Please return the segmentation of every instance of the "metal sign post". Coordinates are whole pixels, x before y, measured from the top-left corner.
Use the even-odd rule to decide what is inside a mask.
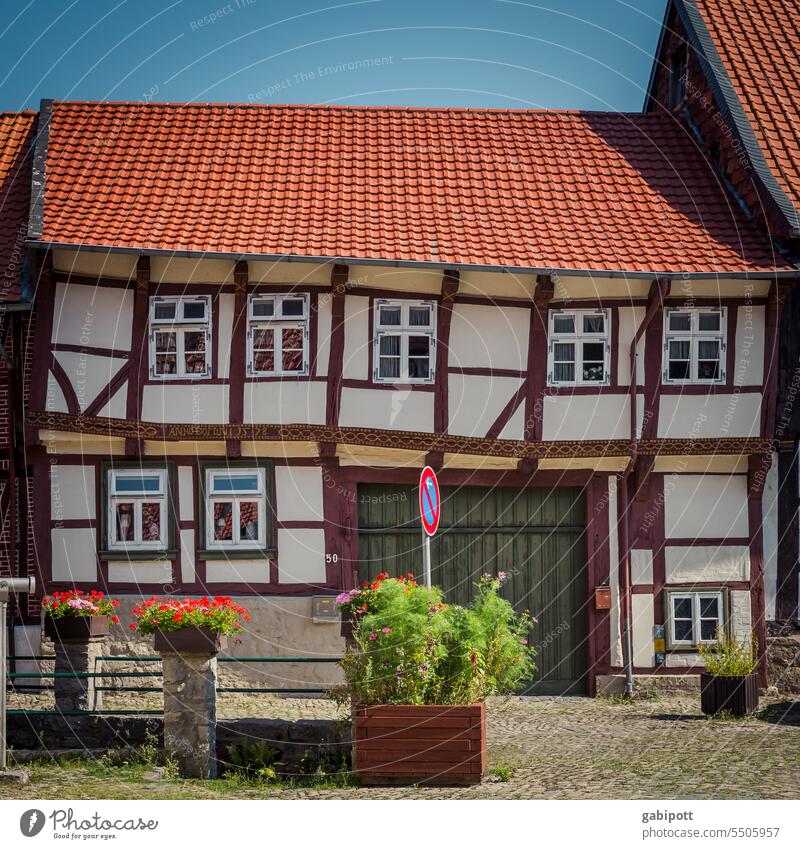
[[[7,659],[9,652],[7,626],[7,607],[10,593],[35,593],[35,578],[31,577],[24,578],[0,578],[0,771],[5,771],[7,767]]]
[[[430,540],[438,528],[441,514],[441,501],[438,481],[435,473],[431,467],[427,466],[421,472],[419,490],[419,503],[423,532],[422,537],[424,582],[429,588],[432,584],[431,567]]]

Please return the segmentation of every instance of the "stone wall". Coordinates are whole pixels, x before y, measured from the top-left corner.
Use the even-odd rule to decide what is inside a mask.
[[[9,746],[24,759],[50,754],[56,757],[65,750],[84,752],[88,755],[96,755],[108,750],[142,745],[150,732],[163,742],[163,719],[155,716],[134,716],[96,715],[76,717],[10,715],[8,719]],[[350,764],[351,746],[350,723],[330,720],[289,720],[246,718],[219,721],[216,728],[216,747],[218,760],[227,761],[228,746],[254,740],[263,740],[280,752],[281,770],[291,774],[312,772],[319,767],[326,771]]]
[[[780,693],[791,694],[800,694],[800,634],[795,634],[784,636],[769,637],[767,641],[767,648],[769,683],[777,688]]]

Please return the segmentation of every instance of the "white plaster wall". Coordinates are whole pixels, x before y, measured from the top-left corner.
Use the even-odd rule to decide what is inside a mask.
[[[131,332],[133,295],[132,290],[105,286],[93,286],[58,282],[55,288],[53,323],[51,338],[53,342],[86,346],[129,350],[131,346]]]
[[[55,521],[72,520],[92,520],[96,518],[96,495],[94,467],[79,465],[66,465],[54,462],[50,467],[51,519]]]
[[[304,262],[268,261],[250,261],[248,268],[250,281],[256,283],[329,285],[331,281],[332,264]]]
[[[269,582],[269,560],[246,560],[230,559],[232,560],[206,561],[206,583],[215,583],[265,584]]]
[[[630,346],[635,334],[645,315],[646,311],[645,307],[620,307],[618,311],[619,319],[619,339],[617,348],[618,366],[618,384],[623,385],[630,384]],[[645,339],[643,335],[637,346],[637,385],[644,385],[645,371],[644,355]]]
[[[297,423],[322,424],[325,420],[327,386],[325,381],[319,380],[287,381],[245,382],[244,391],[244,423],[259,423],[290,424]]]
[[[320,521],[324,520],[323,503],[323,485],[322,468],[315,466],[275,466],[276,494],[276,508],[277,518],[281,521]]]
[[[778,494],[779,490],[778,475],[778,455],[773,452],[771,464],[766,476],[764,484],[762,506],[763,513],[762,526],[762,538],[764,565],[765,593],[765,615],[768,620],[774,619],[776,607],[777,583],[778,521]]]
[[[97,414],[99,417],[120,418],[126,418],[128,381],[124,380],[106,404],[101,407]]]
[[[162,383],[145,385],[143,390],[142,411],[142,420],[151,422],[193,424],[214,424],[227,422],[229,413],[229,386],[220,384],[205,384],[201,382],[178,385],[166,381]]]
[[[135,276],[137,261],[136,255],[97,251],[72,251],[56,249],[53,252],[53,269],[81,275],[130,279]]]
[[[765,306],[746,305],[738,307],[735,344],[735,360],[733,376],[733,382],[735,386],[752,385],[762,385],[764,373],[764,353],[766,337],[765,318]]]
[[[158,583],[171,584],[173,580],[172,569],[172,561],[166,560],[155,560],[153,561],[109,561],[108,568],[109,582],[116,583],[133,583],[145,586]]]
[[[326,574],[325,553],[325,538],[323,529],[310,529],[280,528],[278,532],[278,567],[279,583],[324,583]]]
[[[630,402],[628,394],[569,395],[569,389],[565,388],[562,395],[544,395],[542,439],[547,440],[570,440],[621,439],[630,437]],[[640,430],[643,413],[642,396],[638,397],[637,410]]]
[[[522,440],[524,438],[525,416],[525,404],[524,399],[521,399],[519,405],[499,435],[500,439]]]
[[[747,481],[745,475],[675,475],[664,478],[665,538],[716,538],[747,537],[749,533],[747,505]]]
[[[345,299],[345,337],[343,363],[343,378],[365,380],[369,378],[369,346],[371,341],[369,337],[369,316],[370,302],[368,297],[348,295]]]
[[[449,432],[453,434],[480,437],[484,437],[511,398],[522,384],[522,380],[517,378],[450,374],[448,378],[449,392],[448,404],[450,417]]]
[[[111,358],[83,353],[59,351],[54,356],[64,370],[75,392],[81,413],[94,401],[100,392],[118,372],[127,361],[121,358]]]
[[[51,532],[52,554],[52,580],[57,581],[73,582],[86,581],[95,581],[97,577],[96,544],[96,530],[92,528],[53,528]]]
[[[179,466],[177,470],[178,476],[179,517],[181,521],[190,521],[194,520],[195,506],[194,469],[190,466]]]
[[[750,563],[749,549],[745,546],[665,546],[666,583],[702,582],[749,581]]]
[[[453,307],[449,343],[449,366],[465,368],[485,368],[525,370],[527,365],[528,343],[530,328],[530,309],[464,304],[457,304]]]
[[[219,299],[218,338],[217,343],[217,367],[215,375],[223,379],[228,378],[230,371],[230,360],[235,300],[234,294],[220,294]],[[237,329],[238,334],[246,334],[246,322],[242,322]]]
[[[632,621],[632,644],[634,667],[652,667],[654,662],[653,643],[654,609],[654,600],[652,595],[648,593],[636,594],[631,595]]]
[[[757,437],[760,433],[761,393],[734,393],[713,395],[661,395],[659,411],[658,436],[664,438],[690,438],[694,439],[724,437],[751,436]]]
[[[517,298],[528,301],[532,299],[536,284],[536,275],[530,274],[521,274],[513,272],[502,273],[461,270],[460,279],[459,293],[469,295],[493,298]]]
[[[151,256],[150,269],[151,281],[158,283],[229,283],[233,282],[234,261],[224,259],[208,259],[188,257]]]
[[[612,666],[621,666],[623,661],[620,625],[619,570],[619,551],[617,526],[618,506],[618,482],[616,476],[610,475],[608,479],[609,552],[610,564],[609,586],[611,591],[610,630],[611,628],[610,661]]]
[[[769,294],[770,283],[769,279],[751,280],[747,281],[732,279],[674,279],[672,285],[669,297],[683,300],[704,297],[716,298],[727,297],[743,297],[747,294],[753,297],[763,297]]]
[[[631,549],[630,553],[631,567],[631,578],[632,584],[653,585],[653,553],[651,549]]]
[[[196,551],[195,544],[195,533],[194,529],[181,529],[179,535],[181,550],[181,581],[186,584],[194,582],[196,576],[195,573]]]
[[[52,373],[48,372],[46,393],[45,406],[45,410],[49,412],[68,412],[68,407],[63,393],[58,383]]]
[[[324,376],[328,374],[330,354],[330,338],[332,327],[332,309],[331,296],[328,292],[319,295],[317,302],[317,361],[316,366],[317,374]]]
[[[349,270],[348,287],[356,289],[362,287],[421,293],[428,295],[441,293],[443,274],[442,269],[396,268],[382,266],[352,265]]]
[[[434,393],[426,391],[379,389],[354,389],[345,387],[342,391],[341,410],[339,420],[340,426],[384,428],[404,430],[425,431],[433,431]]]
[[[646,279],[630,278],[610,278],[599,274],[591,277],[571,277],[563,275],[557,275],[554,279],[554,300],[575,299],[641,298],[647,297],[651,281]]]
[[[735,590],[730,592],[730,623],[732,633],[741,641],[749,642],[752,638],[752,610],[750,593],[746,591]]]

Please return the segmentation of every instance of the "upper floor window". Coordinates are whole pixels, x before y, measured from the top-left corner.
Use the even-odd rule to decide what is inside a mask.
[[[675,49],[671,56],[670,63],[670,73],[668,97],[669,97],[669,108],[674,109],[682,104],[686,97],[687,87],[688,63],[688,52],[685,45],[681,45]]]
[[[548,385],[603,385],[609,383],[610,375],[609,361],[610,357],[610,323],[608,310],[551,310],[549,316],[548,363]]]
[[[109,468],[108,473],[108,499],[107,550],[124,552],[150,550],[162,550],[167,548],[167,515],[168,477],[166,469],[157,468],[133,468],[125,469]]]
[[[308,296],[304,294],[267,295],[252,295],[249,300],[247,340],[248,347],[247,375],[303,375],[308,373],[309,325],[309,309]]]
[[[263,467],[243,468],[227,466],[218,468],[206,468],[205,473],[205,509],[206,548],[211,549],[227,550],[246,549],[264,549],[266,537],[266,473]]]
[[[664,345],[665,361],[663,377],[665,383],[725,383],[724,354],[726,350],[726,307],[715,308],[669,309],[665,311],[664,330]]]
[[[154,379],[206,378],[211,376],[211,296],[154,297],[150,299],[150,330],[149,335],[150,357],[150,377]]]
[[[667,593],[667,608],[670,648],[690,648],[716,641],[718,633],[724,626],[723,590],[717,590],[697,592],[670,589]]]
[[[375,353],[374,378],[375,382],[400,383],[431,383],[434,378],[434,352],[436,340],[436,320],[435,303],[431,301],[404,301],[376,300],[375,305]]]

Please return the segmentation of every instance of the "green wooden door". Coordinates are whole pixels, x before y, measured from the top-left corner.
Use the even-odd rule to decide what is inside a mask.
[[[448,601],[466,605],[473,599],[474,585],[483,572],[506,571],[512,576],[502,591],[518,610],[527,610],[538,619],[530,638],[537,649],[537,674],[524,692],[542,694],[585,693],[586,661],[586,590],[585,503],[581,489],[564,487],[555,489],[494,487],[442,488],[442,522],[431,549],[433,583],[442,586]],[[422,579],[421,533],[416,487],[364,483],[359,488],[360,579],[367,580],[384,570],[395,576],[409,572]]]

